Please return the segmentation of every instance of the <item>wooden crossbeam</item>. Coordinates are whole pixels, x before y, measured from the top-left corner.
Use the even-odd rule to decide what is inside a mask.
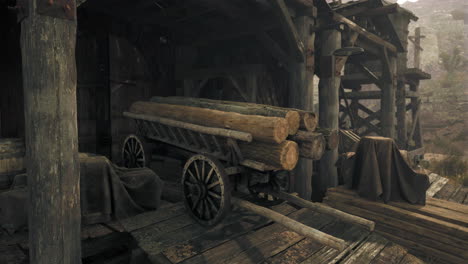
[[[343,95],[347,96],[345,97],[351,99],[365,100],[376,99],[380,99],[381,97],[381,91],[360,91],[358,92],[348,92]]]
[[[274,11],[278,17],[281,26],[283,31],[286,36],[289,45],[292,52],[296,58],[300,62],[304,62],[304,45],[300,38],[284,0],[269,0],[272,6]]]
[[[392,4],[381,7],[374,8],[366,7],[359,7],[354,9],[346,10],[342,11],[344,12],[340,12],[340,14],[347,17],[352,16],[361,16],[366,17],[379,16],[386,15],[398,12],[399,10],[399,5],[397,4]]]
[[[347,25],[352,30],[357,32],[363,37],[377,45],[387,48],[387,49],[392,52],[396,54],[397,50],[396,46],[389,42],[372,33],[369,32],[351,20],[337,13],[333,13],[332,19],[336,22],[343,23]]]

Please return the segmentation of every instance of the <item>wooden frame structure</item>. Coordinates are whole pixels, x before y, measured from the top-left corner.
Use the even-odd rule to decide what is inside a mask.
[[[411,12],[400,7],[396,4],[385,5],[384,1],[376,0],[368,0],[336,5],[332,7],[335,12],[335,20],[346,23],[348,30],[344,31],[343,42],[351,46],[355,45],[364,48],[365,53],[347,60],[340,90],[340,127],[351,129],[362,136],[374,134],[394,138],[402,149],[413,149],[422,147],[422,139],[419,121],[419,110],[420,100],[418,92],[419,80],[430,79],[430,75],[419,69],[420,36],[416,33],[414,40],[408,37],[408,27],[410,22],[418,19]],[[407,54],[408,38],[416,45],[415,62],[415,68],[407,69]],[[411,110],[411,123],[407,122],[407,110]],[[378,103],[370,108],[363,100]],[[355,31],[361,35],[353,43]],[[368,88],[377,86],[378,90]]]
[[[28,0],[15,7],[22,25],[23,83],[24,88],[28,166],[31,199],[34,203],[30,205],[30,261],[37,263],[80,263],[79,226],[79,185],[76,112],[76,64],[74,60],[77,18],[84,17],[80,27],[95,30],[101,26],[107,35],[100,34],[97,51],[100,75],[97,79],[97,114],[95,131],[98,152],[106,154],[112,151],[106,141],[113,141],[112,116],[109,50],[109,33],[125,38],[146,56],[155,56],[154,48],[164,46],[157,55],[166,60],[165,65],[149,64],[147,72],[156,73],[170,67],[163,75],[168,76],[160,86],[169,86],[172,94],[197,96],[204,85],[212,78],[227,78],[243,100],[297,108],[309,111],[313,111],[313,75],[317,74],[321,77],[319,100],[319,122],[323,129],[338,129],[340,122],[349,117],[352,127],[362,135],[373,133],[398,139],[400,146],[420,147],[422,143],[419,116],[420,101],[418,93],[419,81],[431,77],[419,69],[406,69],[407,30],[409,22],[416,19],[414,15],[395,4],[388,5],[384,0],[362,0],[344,4],[336,3],[330,6],[325,0],[273,0],[263,1],[233,0],[137,1],[113,0],[91,1],[68,1],[66,6],[49,7],[45,0]],[[312,161],[301,160],[295,172],[294,190],[306,199],[310,199],[312,190],[322,192],[338,183],[336,168],[337,150],[328,150],[321,162],[321,174],[312,179]],[[348,46],[362,47],[366,52],[352,57],[335,55],[335,51]],[[373,110],[359,102],[372,99],[380,100],[380,110]],[[415,57],[418,63],[420,46],[418,30],[414,39],[417,50]],[[360,88],[365,84],[374,84],[381,90],[365,91]],[[406,112],[411,109],[412,126],[406,127]],[[61,240],[53,246],[45,245],[39,241],[54,241],[58,236]],[[237,46],[245,46],[250,52],[236,52]],[[46,56],[60,59],[62,63],[51,62]],[[85,11],[77,15],[76,6]],[[61,5],[64,1],[55,1],[53,5]],[[263,79],[268,74],[268,83]]]

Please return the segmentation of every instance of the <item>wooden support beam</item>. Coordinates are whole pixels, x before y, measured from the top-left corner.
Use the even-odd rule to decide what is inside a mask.
[[[401,149],[406,149],[407,141],[407,137],[406,114],[406,91],[404,83],[399,81],[397,87],[397,93],[396,104],[397,112],[396,110],[397,120],[397,135],[398,141],[397,141],[400,148]]]
[[[280,24],[288,42],[290,50],[298,62],[304,62],[304,45],[297,31],[295,26],[284,0],[269,0],[272,6],[275,13],[279,19]]]
[[[307,51],[308,52],[303,54],[305,61],[301,63],[295,63],[292,65],[291,72],[289,95],[289,106],[295,108],[307,111],[313,111],[313,93],[314,88],[313,84],[314,68],[314,58],[313,54],[315,39],[315,33],[309,30],[314,26],[314,20],[306,16],[302,16],[297,18],[296,17],[295,26],[296,28],[302,43],[304,43]],[[313,163],[311,159],[300,158],[295,170],[294,171],[295,178],[294,187],[295,192],[299,193],[300,197],[307,199],[311,199],[312,193],[312,183]]]
[[[301,235],[311,239],[315,240],[320,243],[340,251],[344,250],[346,247],[346,243],[341,239],[332,236],[298,222],[286,216],[267,208],[253,204],[253,203],[237,198],[232,197],[232,202],[236,205],[242,208],[257,214],[265,217]]]
[[[375,8],[365,7],[361,7],[348,10],[345,10],[342,12],[337,11],[342,15],[346,17],[355,16],[364,17],[368,17],[381,16],[395,13],[399,11],[401,9],[398,4],[393,4],[387,5],[380,7]]]
[[[381,122],[382,136],[391,138],[395,138],[395,120],[396,110],[395,106],[396,100],[396,87],[397,83],[396,76],[397,67],[396,62],[396,57],[392,57],[388,56],[387,48],[383,48],[383,54],[382,59],[384,67],[384,80],[382,84],[381,105],[382,114],[381,115]]]
[[[340,75],[334,71],[335,68],[333,56],[334,51],[341,48],[342,38],[341,31],[334,29],[322,31],[321,40],[322,38],[322,46],[321,61],[333,61],[326,67],[330,67],[330,69],[321,69],[321,73],[319,87],[319,126],[323,128],[334,130],[339,129],[339,93],[341,82]],[[336,149],[325,152],[320,162],[320,176],[316,178],[315,184],[318,192],[325,192],[327,187],[338,185],[338,180],[337,169],[335,165],[338,158],[338,150]],[[328,63],[320,63],[324,65]],[[332,73],[329,75],[324,73]]]
[[[346,98],[352,99],[365,100],[380,99],[382,94],[381,91],[360,91],[358,92],[347,92],[344,94]]]
[[[316,203],[305,200],[298,197],[294,195],[280,191],[271,190],[267,192],[275,197],[304,208],[308,208],[320,213],[326,214],[352,224],[355,224],[365,228],[370,231],[374,231],[375,226],[375,222],[359,217],[355,216],[333,208],[328,206],[321,203]]]
[[[374,34],[369,32],[351,20],[337,13],[334,13],[332,19],[337,22],[346,24],[349,28],[357,32],[363,37],[372,42],[380,46],[387,48],[390,52],[394,53],[398,52],[396,46],[385,40]]]
[[[49,1],[37,0],[29,0],[27,3],[29,14],[21,23],[21,41],[25,120],[26,128],[25,132],[27,155],[28,187],[29,259],[30,263],[41,264],[58,263],[81,264],[81,247],[80,184],[78,150],[76,85],[77,78],[75,56],[76,34],[76,1],[67,1],[67,10],[56,1],[50,6]]]

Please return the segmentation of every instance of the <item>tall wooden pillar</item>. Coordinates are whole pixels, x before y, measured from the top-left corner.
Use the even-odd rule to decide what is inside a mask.
[[[381,87],[382,91],[381,96],[381,122],[382,134],[384,137],[395,138],[395,128],[396,106],[395,108],[396,98],[397,79],[396,74],[397,70],[396,57],[385,52],[385,57],[384,55],[383,62],[385,71],[386,79]]]
[[[407,137],[406,114],[406,94],[405,85],[402,81],[398,81],[397,90],[397,99],[396,103],[397,113],[397,122],[398,134],[397,132],[399,147],[403,149],[406,148],[407,141]]]
[[[340,72],[335,71],[335,59],[333,55],[333,52],[341,47],[342,40],[341,31],[333,29],[322,31],[321,63],[319,89],[319,126],[323,128],[332,129],[339,129],[339,91],[341,79]],[[318,185],[317,187],[320,192],[325,192],[328,186],[338,186],[338,180],[336,164],[338,157],[338,149],[329,151],[327,150],[320,161],[320,174],[318,182],[313,182]]]
[[[295,64],[292,73],[291,83],[289,97],[289,105],[292,107],[310,111],[313,111],[313,87],[314,65],[314,59],[313,55],[315,38],[315,34],[310,30],[314,24],[313,19],[307,16],[302,16],[295,19],[295,25],[298,33],[305,47],[304,62]],[[294,189],[302,198],[311,199],[312,191],[312,179],[313,167],[312,160],[300,158],[295,170],[295,178]]]
[[[80,232],[80,186],[77,135],[76,76],[75,57],[76,29],[76,16],[75,1],[67,1],[65,6],[56,6],[61,4],[54,1],[51,6],[48,0],[28,0],[29,16],[22,20],[21,41],[26,133],[28,186],[29,192],[29,254],[30,262],[35,264],[64,263],[68,264],[81,263]]]
[[[414,144],[413,148],[421,148],[423,145],[421,134],[420,112],[420,107],[421,101],[420,97],[412,97],[411,100],[412,123],[412,125],[410,133],[411,137],[410,140],[414,140]],[[414,81],[417,83],[413,84],[410,84],[410,91],[417,93],[419,89],[419,81]]]

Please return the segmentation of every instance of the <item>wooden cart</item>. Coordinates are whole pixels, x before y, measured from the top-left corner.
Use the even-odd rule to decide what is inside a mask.
[[[235,186],[237,191],[247,190],[250,194],[262,194],[264,198],[273,197],[287,200],[300,206],[313,208],[320,211],[337,215],[343,219],[361,223],[371,229],[369,221],[352,216],[325,206],[310,202],[284,192],[275,180],[278,175],[285,172],[260,162],[244,159],[238,146],[238,142],[252,142],[252,135],[248,133],[226,129],[202,126],[165,118],[149,115],[126,112],[123,115],[136,121],[137,135],[131,135],[123,142],[122,155],[124,166],[129,167],[145,167],[150,159],[144,140],[157,141],[168,144],[191,154],[184,166],[182,178],[184,201],[188,213],[199,223],[206,226],[213,226],[220,222],[229,211],[232,203],[278,222],[299,233],[313,238],[335,248],[340,248],[344,246],[344,241],[331,236],[306,226],[266,208],[231,196],[234,182],[245,186]],[[257,179],[253,185],[253,178]]]

